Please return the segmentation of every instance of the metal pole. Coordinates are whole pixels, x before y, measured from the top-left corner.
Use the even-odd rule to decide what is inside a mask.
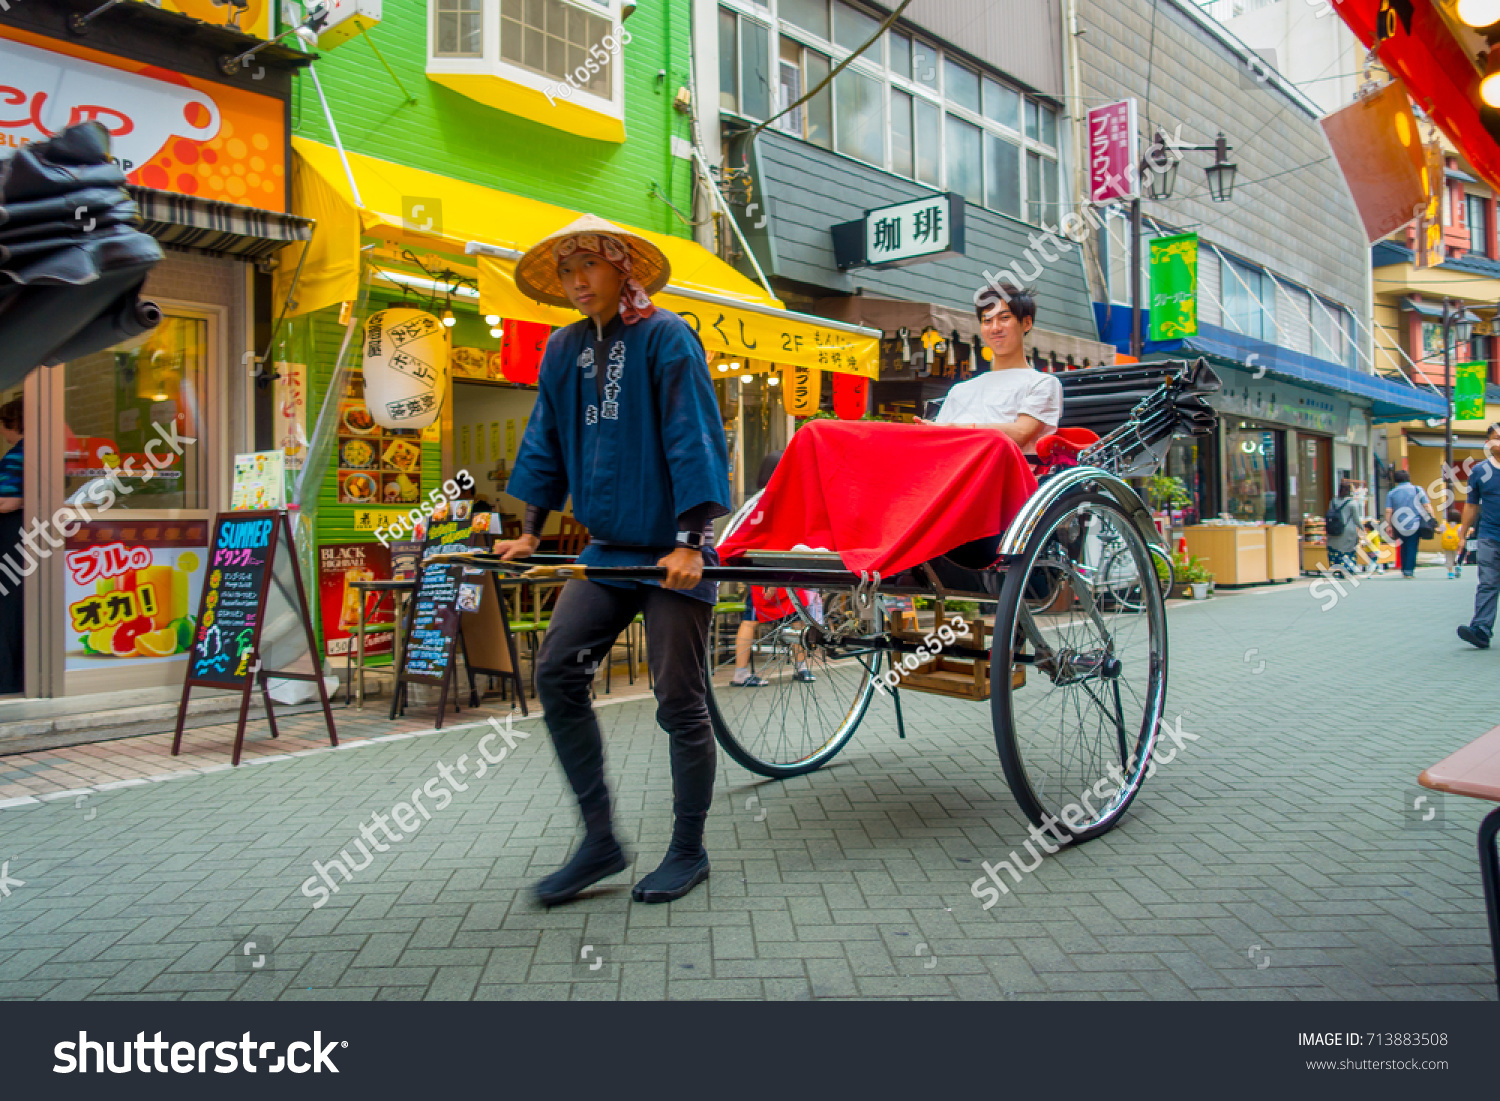
[[[1132,200],[1131,207],[1132,230],[1131,269],[1131,355],[1139,359],[1143,353],[1142,320],[1142,291],[1141,280],[1143,223],[1141,198],[1138,193]]]
[[[1446,400],[1445,419],[1445,463],[1443,473],[1445,492],[1445,508],[1451,504],[1453,494],[1451,487],[1450,478],[1453,465],[1453,387],[1450,336],[1454,316],[1453,309],[1454,301],[1445,298],[1443,320],[1443,349],[1445,376],[1445,384],[1444,391]]]

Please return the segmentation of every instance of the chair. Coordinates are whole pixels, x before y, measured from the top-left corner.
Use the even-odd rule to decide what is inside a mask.
[[[739,624],[747,607],[746,599],[739,600],[722,600],[715,604],[712,615],[711,648],[709,658],[710,668],[716,668],[720,663],[719,654],[724,642],[723,635],[723,619],[728,616],[731,627],[729,645],[731,659],[735,642],[733,635],[737,635]]]
[[[589,533],[583,525],[570,516],[561,516],[559,530],[556,537],[558,554],[575,557],[583,551],[589,540]]]

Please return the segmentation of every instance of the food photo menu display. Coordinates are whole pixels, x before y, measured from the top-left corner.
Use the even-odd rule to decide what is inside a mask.
[[[385,429],[375,423],[364,401],[362,372],[354,371],[340,404],[337,431],[337,457],[338,499],[340,503],[362,505],[413,505],[420,499],[421,467],[421,429]]]

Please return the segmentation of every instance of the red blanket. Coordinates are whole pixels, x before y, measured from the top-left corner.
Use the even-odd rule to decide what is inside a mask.
[[[1038,485],[1018,445],[998,431],[868,422],[814,421],[795,433],[757,508],[719,548],[724,561],[754,550],[791,550],[798,546],[836,551],[847,569],[890,575],[936,557],[967,542],[1001,533]]]

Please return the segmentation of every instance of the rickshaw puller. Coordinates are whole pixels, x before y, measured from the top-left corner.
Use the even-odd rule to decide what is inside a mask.
[[[569,580],[558,600],[538,658],[537,683],[551,740],[580,807],[586,836],[570,860],[534,887],[538,900],[551,906],[624,869],[630,862],[613,834],[601,732],[589,697],[594,671],[639,612],[645,621],[659,725],[670,735],[675,820],[671,844],[660,866],[633,887],[633,899],[664,903],[683,896],[710,874],[703,836],[716,770],[715,742],[707,705],[707,645],[717,585],[702,579],[703,562],[719,564],[711,543],[711,521],[730,511],[727,445],[702,343],[682,318],[651,303],[649,295],[667,284],[671,268],[661,251],[644,239],[588,215],[530,249],[517,263],[516,285],[537,301],[579,309],[584,319],[552,333],[541,365],[538,397],[506,492],[528,504],[523,537],[496,545],[506,560],[534,554],[547,516],[572,495],[574,517],[588,529],[592,540],[577,561],[588,566],[664,566],[663,582]]]

